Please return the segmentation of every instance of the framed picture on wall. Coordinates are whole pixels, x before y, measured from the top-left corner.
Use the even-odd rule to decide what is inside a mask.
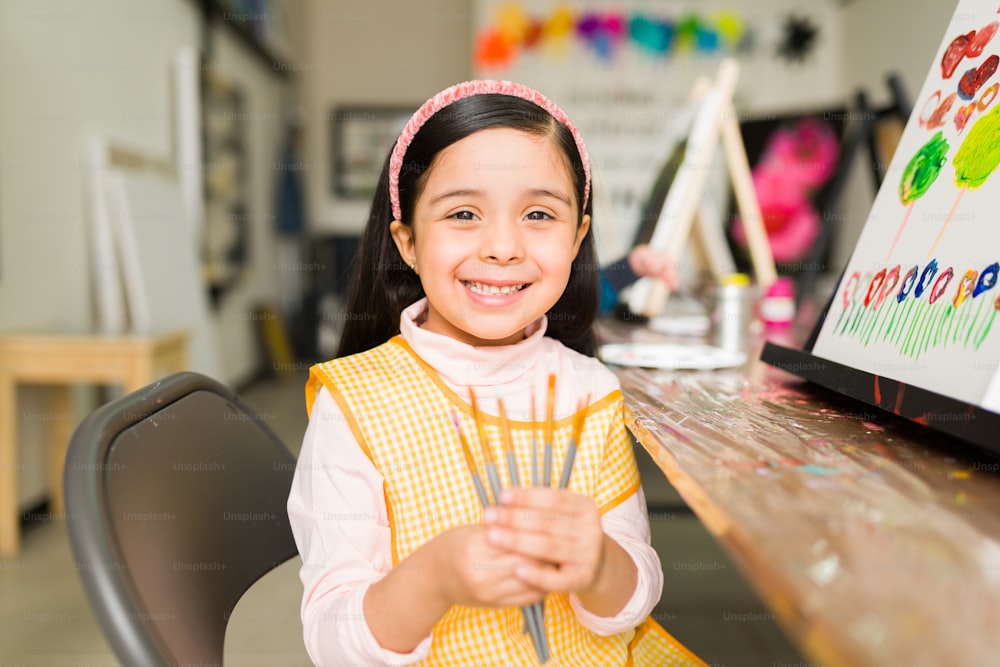
[[[374,193],[382,165],[397,136],[414,111],[416,107],[386,106],[338,106],[330,112],[330,125],[332,168],[331,190],[336,196],[346,199],[370,199]]]

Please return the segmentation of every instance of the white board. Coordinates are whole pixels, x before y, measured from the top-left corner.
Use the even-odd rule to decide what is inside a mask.
[[[189,369],[217,379],[221,378],[220,357],[216,332],[211,321],[205,284],[201,277],[201,266],[186,215],[184,198],[176,181],[155,173],[114,169],[107,174],[106,190],[131,323],[131,332],[138,334],[162,333],[182,328],[189,332]]]
[[[1000,160],[1000,21],[995,0],[961,0],[950,23],[942,27],[945,33],[880,189],[813,348],[813,354],[880,376],[891,378],[997,412],[1000,408],[997,372],[1000,359],[999,287],[1000,227],[996,223],[997,203],[1000,199],[1000,177],[995,173]]]
[[[107,146],[103,140],[93,136],[86,147],[85,176],[88,215],[87,224],[90,265],[90,283],[95,300],[98,332],[107,335],[119,335],[127,332],[128,326],[127,315],[115,246],[114,234],[110,217],[106,186],[107,170]]]

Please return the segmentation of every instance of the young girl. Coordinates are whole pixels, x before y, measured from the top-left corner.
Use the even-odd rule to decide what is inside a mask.
[[[304,639],[311,658],[319,665],[539,665],[520,607],[544,600],[544,623],[553,665],[704,665],[647,616],[661,595],[660,559],[650,546],[648,521],[616,377],[593,358],[592,324],[598,304],[588,157],[578,132],[558,107],[534,90],[510,82],[474,81],[455,85],[427,101],[407,123],[385,163],[357,259],[338,359],[312,367],[306,393],[310,419],[287,508],[302,558]],[[499,505],[481,508],[452,417],[472,444],[479,443],[471,398],[473,390],[492,458],[502,462],[498,397],[503,399],[521,484],[531,479],[531,438],[544,432],[548,375],[556,374],[552,467],[561,467],[581,398],[590,396],[569,489],[512,487],[509,472],[501,465],[505,489]],[[485,458],[474,444],[478,464]]]

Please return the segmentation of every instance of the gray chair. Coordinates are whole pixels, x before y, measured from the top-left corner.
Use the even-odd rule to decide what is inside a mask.
[[[241,596],[260,577],[297,554],[285,507],[296,460],[264,421],[227,388],[201,374],[178,373],[98,408],[75,431],[67,453],[64,488],[70,540],[77,567],[93,610],[118,658],[127,666],[222,665],[226,623]]]

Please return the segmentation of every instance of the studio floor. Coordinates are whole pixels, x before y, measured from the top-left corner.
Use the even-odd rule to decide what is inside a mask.
[[[653,616],[671,633],[713,667],[772,667],[811,664],[792,647],[732,562],[690,512],[647,454],[637,445],[637,457],[650,511],[653,544],[661,556],[665,578],[663,597]],[[64,521],[57,517],[27,520],[23,528],[23,550],[17,559],[0,561],[0,667],[110,667],[118,665],[88,606],[73,564]],[[226,665],[254,667],[294,667],[311,665],[302,647],[299,614],[301,587],[298,578],[299,559],[295,558],[264,577],[240,601],[231,620],[226,641]],[[260,381],[242,393],[244,399],[260,413],[268,415],[270,425],[296,453],[306,426],[302,389],[304,377]]]

